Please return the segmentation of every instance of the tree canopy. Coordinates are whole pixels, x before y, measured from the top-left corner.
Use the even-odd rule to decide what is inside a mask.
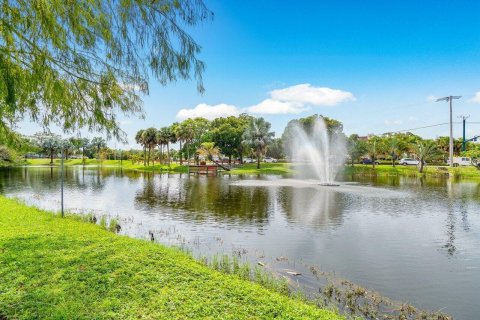
[[[202,75],[205,65],[198,58],[201,48],[185,30],[210,19],[213,15],[200,0],[172,0],[160,1],[126,0],[120,1],[108,0],[75,1],[47,0],[20,0],[16,1],[3,1],[0,12],[0,132],[10,131],[13,125],[27,116],[44,126],[55,124],[70,132],[80,128],[105,132],[118,138],[123,136],[117,120],[117,112],[122,113],[126,116],[144,116],[140,95],[149,93],[149,78],[153,76],[163,85],[179,79],[196,79],[198,91],[203,92]]]

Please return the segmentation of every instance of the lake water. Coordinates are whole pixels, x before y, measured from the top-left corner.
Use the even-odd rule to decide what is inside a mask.
[[[274,270],[299,270],[303,274],[293,280],[314,288],[313,276],[306,271],[312,266],[376,291],[389,298],[410,303],[420,308],[448,313],[459,319],[476,319],[480,313],[480,301],[477,295],[480,290],[480,183],[476,181],[453,182],[445,179],[424,179],[400,177],[380,178],[347,178],[347,183],[339,187],[321,187],[308,180],[290,180],[277,176],[235,176],[225,175],[214,177],[144,173],[108,168],[67,168],[65,175],[65,206],[69,211],[89,212],[119,219],[122,233],[135,237],[148,239],[152,233],[156,241],[188,248],[195,255],[211,256],[218,253],[242,255],[251,262],[261,261]],[[51,210],[58,210],[60,203],[60,176],[58,168],[36,167],[0,171],[0,194],[23,199],[28,203]]]

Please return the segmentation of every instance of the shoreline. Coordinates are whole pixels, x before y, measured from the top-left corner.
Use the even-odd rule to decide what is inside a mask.
[[[356,175],[357,176],[388,177],[392,176],[421,177],[456,179],[467,179],[475,180],[480,179],[480,170],[472,166],[451,168],[446,166],[424,166],[424,173],[419,173],[416,166],[400,166],[392,167],[391,164],[382,164],[378,165],[374,168],[370,165],[357,164],[353,167],[347,164],[339,174],[346,176]],[[120,160],[105,160],[101,162],[95,159],[89,159],[84,165],[88,167],[122,168],[123,169],[144,172],[179,173],[188,173],[188,169],[186,165],[181,165],[173,162],[170,166],[166,164],[158,164],[146,166],[141,163],[132,164],[131,161],[125,160],[121,164]],[[262,163],[260,169],[257,169],[255,163],[250,164],[245,164],[240,167],[234,168],[230,171],[225,171],[221,174],[231,174],[235,175],[248,174],[263,174],[290,175],[296,172],[291,163]],[[31,159],[24,163],[2,168],[23,167],[56,167],[60,166],[60,160],[55,158],[53,166],[49,164],[50,159]],[[70,159],[65,161],[64,165],[67,167],[72,166],[83,166],[82,159]]]
[[[4,275],[0,288],[0,316],[22,318],[47,318],[51,317],[78,318],[136,318],[140,317],[167,318],[297,318],[342,319],[339,315],[288,295],[279,293],[259,284],[246,280],[235,274],[228,274],[216,271],[195,260],[189,255],[174,248],[109,232],[94,224],[85,222],[78,216],[71,216],[63,219],[52,213],[24,205],[17,201],[0,196],[0,226],[3,230],[0,236],[0,274]]]

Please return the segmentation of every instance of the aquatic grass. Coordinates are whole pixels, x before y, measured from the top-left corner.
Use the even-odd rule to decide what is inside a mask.
[[[251,281],[259,284],[267,288],[284,295],[291,296],[293,292],[289,289],[288,281],[283,277],[275,274],[257,265],[252,268],[249,263],[245,261],[241,262],[237,255],[230,256],[226,254],[220,255],[213,255],[210,261],[207,257],[203,257],[198,260],[213,269],[228,274],[235,275],[242,279]]]
[[[329,311],[320,309],[241,278],[235,274],[225,274],[212,269],[196,261],[190,256],[174,248],[168,248],[159,244],[117,235],[91,223],[86,223],[68,216],[63,219],[52,213],[30,207],[0,196],[0,307],[0,317],[8,319],[127,319],[135,318],[162,319],[340,319],[341,317]],[[242,265],[227,267],[234,260],[219,259],[218,267],[241,275]]]

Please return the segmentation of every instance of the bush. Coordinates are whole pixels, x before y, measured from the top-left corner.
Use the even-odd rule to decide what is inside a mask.
[[[14,156],[13,152],[6,147],[7,146],[1,146],[0,144],[0,161],[12,162],[14,160]]]

